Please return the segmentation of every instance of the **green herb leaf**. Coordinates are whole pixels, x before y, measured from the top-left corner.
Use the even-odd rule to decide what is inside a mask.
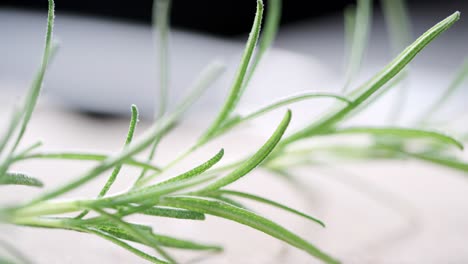
[[[223,249],[222,247],[214,245],[209,245],[198,242],[191,241],[177,238],[170,236],[154,234],[155,239],[161,246],[181,249],[192,250],[203,250],[222,251]]]
[[[352,50],[353,42],[354,29],[356,22],[356,6],[354,5],[350,5],[346,7],[345,6],[343,17],[344,21],[345,45],[345,55],[349,58]],[[348,61],[348,66],[350,65]]]
[[[205,215],[200,213],[187,210],[177,209],[178,208],[158,207],[151,207],[151,208],[141,211],[141,214],[149,215],[154,216],[166,217],[179,219],[198,220],[203,220],[205,219]]]
[[[58,153],[50,152],[45,153],[37,153],[26,155],[21,157],[20,160],[37,159],[61,159],[65,160],[94,161],[103,161],[110,158],[110,156],[106,154],[94,153],[89,153],[67,152],[56,152]],[[135,167],[138,167],[153,171],[160,171],[161,168],[149,163],[136,160],[131,157],[123,162],[123,164]]]
[[[35,178],[25,175],[27,174],[19,173],[12,173],[8,172],[2,177],[1,178],[0,185],[21,185],[35,187],[43,187],[43,183],[39,180]]]
[[[137,122],[138,122],[138,110],[136,106],[132,105],[131,111],[132,109],[131,119],[127,135],[126,140],[124,144],[124,148],[128,146],[132,141],[134,134]],[[118,164],[113,170],[111,175],[105,185],[100,192],[98,196],[99,197],[104,197],[112,185],[115,181],[122,167],[122,164]]]
[[[225,70],[226,66],[223,62],[218,60],[214,60],[207,65],[200,73],[190,86],[189,92],[185,98],[178,104],[174,111],[174,116],[175,114],[177,121],[181,118],[193,104],[196,100],[200,98],[203,94],[222,74]]]
[[[109,220],[110,221],[117,225],[139,241],[139,242],[149,246],[154,249],[166,259],[171,263],[176,263],[176,261],[170,256],[159,246],[150,233],[145,230],[141,230],[141,228],[136,227],[133,225],[126,222],[114,215],[106,212],[98,208],[90,208]]]
[[[131,142],[132,141],[137,122],[138,122],[138,110],[136,106],[132,104],[131,110],[132,114],[131,115],[131,119],[124,147],[127,147]],[[107,193],[108,191],[115,181],[122,167],[122,164],[120,164],[115,167],[110,176],[98,195],[98,197],[104,197]],[[87,215],[89,211],[85,210],[75,218],[80,219]]]
[[[365,102],[389,81],[399,73],[421,50],[442,33],[452,26],[460,17],[460,12],[456,12],[440,22],[427,31],[408,47],[382,70],[373,77],[357,90],[363,91],[358,93],[353,103],[341,109],[336,111],[317,122],[310,125],[284,139],[281,144],[283,146],[300,139],[314,135],[321,131],[327,130],[341,121],[360,105]]]
[[[318,219],[306,214],[279,203],[262,197],[247,193],[229,190],[220,190],[215,192],[216,193],[241,197],[244,198],[263,203],[273,206],[278,208],[292,213],[310,220],[318,224],[323,227],[325,227],[324,223]]]
[[[181,102],[176,108],[173,114],[174,117],[172,122],[173,122],[174,127],[176,122],[179,122],[185,113],[193,104],[206,90],[209,86],[221,76],[225,69],[225,65],[218,60],[214,60],[208,65],[204,68],[197,79],[193,83],[189,93]],[[162,138],[173,126],[165,131],[157,138],[153,144],[148,157],[148,161],[153,160],[155,154],[156,148]],[[143,186],[142,182],[145,176],[147,171],[143,170],[140,174],[136,182],[135,181],[134,187]],[[167,165],[165,169],[171,166]],[[148,183],[148,180],[144,181]]]
[[[361,66],[364,55],[367,48],[368,36],[370,31],[372,7],[372,3],[371,0],[358,0],[357,3],[356,14],[353,19],[347,19],[348,22],[353,21],[354,25],[352,32],[351,44],[350,51],[347,68],[345,76],[345,84],[342,91],[346,91],[348,86],[350,85],[353,78],[355,78]]]
[[[55,16],[54,11],[55,5],[53,0],[49,0],[48,10],[47,27],[44,52],[42,60],[41,65],[38,72],[26,97],[22,111],[23,118],[20,129],[19,133],[16,138],[12,149],[10,153],[13,153],[19,144],[26,130],[37,102],[40,93],[47,68],[56,48],[54,46],[52,40],[53,36],[53,32],[54,20]]]
[[[152,233],[152,231],[150,227],[132,224],[131,225],[135,228],[139,229],[143,232],[147,232],[151,233],[152,238],[162,247],[166,247],[182,249],[191,250],[210,250],[219,251],[223,249],[218,246],[205,244],[188,240],[176,238],[171,236],[161,235]],[[125,230],[113,224],[106,223],[90,226],[92,227],[116,237],[122,239],[135,242],[141,243],[140,241],[130,234]]]
[[[340,128],[330,131],[331,134],[364,134],[377,135],[390,136],[394,137],[398,139],[417,138],[424,138],[431,139],[438,142],[452,145],[462,150],[464,149],[463,143],[457,140],[452,137],[446,135],[439,132],[424,130],[407,128],[393,127],[350,127],[346,128]]]
[[[47,26],[45,46],[41,65],[31,86],[27,94],[21,109],[14,111],[6,132],[0,140],[0,154],[3,152],[5,147],[9,142],[15,131],[19,127],[19,131],[16,137],[13,141],[11,149],[0,162],[0,181],[7,170],[12,158],[13,154],[18,146],[26,130],[39,96],[46,71],[49,61],[56,50],[52,41],[52,37],[54,21],[54,0],[49,0]]]
[[[161,186],[166,184],[170,184],[175,182],[184,181],[192,178],[204,172],[209,169],[221,160],[224,154],[224,149],[221,149],[218,153],[209,160],[206,162],[198,166],[193,169],[186,172],[182,174],[167,180],[156,185],[157,186]],[[140,183],[143,185],[153,179],[151,178],[154,178],[150,176],[146,178]]]
[[[148,162],[153,160],[157,146],[164,135],[170,131],[174,127],[176,122],[179,122],[185,113],[193,104],[214,81],[223,73],[225,69],[225,65],[219,61],[215,60],[208,65],[205,69],[203,69],[198,78],[193,83],[189,93],[181,102],[176,108],[173,114],[173,126],[169,127],[166,131],[163,131],[153,144],[148,157]],[[140,174],[137,180],[134,185],[134,187],[142,186],[143,185],[142,181],[146,175],[147,170],[145,168]],[[171,166],[167,165],[165,169]],[[150,180],[145,180],[146,183]],[[154,178],[157,174],[153,176]]]
[[[82,229],[83,232],[88,232],[94,234],[111,242],[127,250],[140,257],[153,263],[160,264],[168,264],[168,262],[160,259],[158,258],[145,253],[142,251],[124,242],[112,235],[107,234],[104,232],[90,228],[91,229]]]
[[[168,46],[169,24],[169,20],[171,4],[172,0],[155,0],[153,3],[153,10],[152,19],[154,32],[155,42],[157,46],[158,50],[159,81],[159,89],[160,93],[158,97],[157,106],[159,103],[159,107],[155,112],[155,118],[163,116],[165,112],[167,107],[168,93],[169,71],[168,62]]]
[[[217,117],[206,131],[199,140],[199,144],[206,142],[226,120],[229,116],[234,110],[241,96],[242,91],[242,87],[246,76],[248,67],[252,57],[260,32],[262,18],[263,12],[263,4],[262,0],[257,0],[257,9],[254,21],[241,61],[228,96],[224,104]]]
[[[402,0],[381,0],[384,16],[389,34],[390,43],[394,54],[398,54],[398,52],[406,47],[411,41],[412,36],[411,29],[411,24],[408,9],[406,5],[406,1]]]
[[[203,195],[206,197],[221,201],[231,205],[251,211],[254,211],[237,201],[230,198],[228,198],[218,193],[212,192],[210,193],[204,193]]]
[[[430,105],[427,111],[422,116],[420,119],[420,122],[425,122],[438,111],[439,111],[442,106],[446,103],[459,87],[463,86],[462,85],[468,77],[468,59],[467,57],[456,74],[454,78],[442,95],[434,103]]]
[[[71,190],[75,189],[97,177],[104,172],[109,169],[132,158],[135,155],[149,147],[156,139],[162,135],[173,126],[182,112],[178,111],[164,117],[158,122],[152,125],[142,137],[136,142],[117,155],[112,157],[109,157],[97,166],[87,172],[77,179],[57,188],[56,189],[44,194],[28,203],[24,207],[32,205],[41,201],[50,199],[61,195]]]
[[[157,137],[171,125],[172,117],[168,117],[161,125],[153,125],[142,137],[139,141],[133,144],[114,157],[109,157],[101,163],[76,179],[42,195],[31,201],[23,207],[30,206],[39,202],[53,198],[61,195],[79,187],[95,178],[99,176],[104,172],[123,162],[138,153],[149,147],[156,137]]]
[[[424,154],[405,152],[404,151],[405,154],[425,161],[437,164],[454,169],[464,172],[468,172],[468,163],[463,161],[458,160],[452,157],[446,157],[438,155]]]
[[[224,177],[205,187],[200,191],[201,193],[216,190],[227,185],[232,183],[236,181],[251,171],[256,167],[268,156],[278,143],[286,130],[288,126],[291,119],[291,112],[292,111],[288,110],[285,115],[283,119],[273,134],[263,146],[252,156],[233,171]]]
[[[258,42],[258,49],[255,54],[249,67],[243,86],[243,91],[245,89],[254,74],[257,67],[265,53],[271,46],[277,34],[281,16],[282,0],[268,0],[267,5],[267,11],[265,25],[262,30],[260,38]]]
[[[339,95],[328,93],[322,93],[306,92],[286,97],[275,102],[269,104],[251,113],[244,116],[236,116],[232,118],[224,124],[222,128],[219,129],[215,136],[218,136],[224,133],[228,130],[240,124],[245,122],[256,118],[279,108],[293,103],[310,99],[326,98],[330,98],[338,100],[348,104],[352,102],[344,97]]]
[[[371,105],[381,98],[391,90],[396,87],[404,81],[405,81],[408,76],[408,75],[407,71],[403,71],[398,74],[392,79],[384,85],[383,86],[379,91],[356,108],[351,112],[349,113],[347,117],[348,119],[358,115],[359,114],[364,110],[365,110]],[[359,94],[362,90],[358,89],[349,95],[352,96]]]
[[[216,216],[237,222],[241,224],[249,226],[285,242],[297,248],[301,249],[323,261],[326,263],[339,263],[338,261],[298,236],[277,224],[265,218],[254,213],[228,204],[220,201],[216,201],[204,198],[185,196],[178,196],[176,197],[166,197],[160,202],[164,205],[186,209]]]
[[[412,36],[410,18],[408,10],[406,5],[405,0],[382,0],[382,8],[384,13],[384,17],[389,35],[390,42],[392,51],[392,55],[396,55],[408,45],[411,43]],[[394,106],[392,106],[389,118],[393,123],[399,119],[404,111],[406,105],[408,90],[408,82],[403,82],[401,87],[398,88],[397,95],[394,101]],[[408,72],[408,67],[400,73],[401,74]]]
[[[16,128],[20,121],[22,115],[20,110],[19,109],[15,109],[12,113],[9,122],[8,121],[8,126],[6,130],[3,134],[0,140],[0,155],[3,151],[7,150],[5,148],[9,140],[15,131]]]
[[[144,201],[148,199],[155,199],[162,195],[193,186],[197,184],[211,179],[213,177],[206,178],[194,179],[199,175],[206,171],[220,161],[224,154],[224,150],[222,148],[218,153],[209,160],[202,164],[190,170],[175,177],[154,185],[135,189],[126,193],[106,198],[100,199],[95,203],[106,204],[114,204],[118,205],[133,202]]]
[[[106,217],[106,221],[95,222],[97,220],[93,219],[95,224],[94,222],[90,220],[85,220],[85,224],[83,225],[89,228],[94,228],[105,232],[115,236],[119,238],[132,241],[142,243],[125,230],[120,227],[113,222],[109,222]],[[153,228],[149,226],[130,223],[126,223],[136,229],[140,230],[142,232],[147,232],[151,233]]]

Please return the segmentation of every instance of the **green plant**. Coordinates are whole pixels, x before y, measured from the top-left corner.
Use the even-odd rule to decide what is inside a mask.
[[[171,113],[166,107],[167,81],[167,70],[161,70],[161,85],[160,108],[155,115],[157,119],[141,138],[133,140],[138,118],[137,108],[132,105],[132,115],[127,137],[122,151],[112,156],[95,153],[50,153],[37,151],[40,143],[18,150],[37,101],[48,64],[56,49],[53,43],[54,1],[50,0],[45,49],[41,66],[21,108],[15,111],[6,132],[0,140],[0,183],[42,187],[42,182],[31,176],[10,171],[11,165],[30,159],[64,159],[97,161],[97,165],[76,179],[57,188],[43,193],[32,200],[0,209],[0,221],[14,225],[71,230],[96,235],[132,252],[142,258],[155,263],[175,263],[175,259],[166,252],[166,248],[219,251],[221,247],[158,234],[151,227],[127,221],[126,216],[140,214],[189,220],[204,220],[207,214],[231,220],[258,230],[287,243],[326,263],[338,263],[339,261],[285,228],[245,207],[235,199],[242,198],[273,206],[303,217],[321,226],[325,226],[322,221],[277,202],[256,195],[233,190],[227,188],[259,166],[277,173],[284,173],[295,164],[301,164],[302,158],[317,153],[329,153],[336,157],[394,158],[411,157],[467,171],[468,165],[447,155],[452,146],[463,150],[463,144],[451,137],[441,133],[422,129],[395,127],[345,127],[342,123],[396,84],[392,80],[399,80],[398,75],[404,68],[422,49],[459,19],[458,11],[427,31],[370,80],[344,96],[326,93],[306,93],[282,99],[244,116],[235,114],[236,107],[260,60],[274,39],[280,15],[281,0],[270,0],[264,34],[260,34],[263,11],[263,2],[259,0],[253,26],[229,94],[216,118],[195,143],[179,156],[164,166],[156,166],[152,162],[158,144],[168,132],[180,122],[188,108],[222,71],[222,66],[216,62],[207,67],[195,82],[192,90]],[[228,132],[233,128],[291,103],[316,98],[328,98],[338,101],[321,119],[285,137],[285,133],[291,119],[291,111],[286,111],[283,118],[268,140],[254,153],[238,161],[220,166],[224,153],[222,149],[205,162],[167,180],[154,182],[161,173],[176,165],[194,151],[215,138]],[[367,29],[361,24],[368,20],[371,1],[359,1],[355,21],[359,21],[353,30],[351,57],[346,86],[350,84],[352,75],[356,74],[363,55]],[[312,137],[323,137],[343,134],[370,134],[374,139],[371,144],[361,147],[343,145],[335,146],[329,145],[319,149],[312,147],[297,148],[294,144]],[[104,175],[112,169],[110,177],[96,198],[62,201],[55,199],[87,183],[93,179]],[[167,44],[169,0],[155,1],[159,31],[158,39],[160,68],[165,69]],[[134,166],[143,169],[131,189],[119,194],[107,194],[123,166]],[[155,250],[156,255],[150,255],[135,247],[130,243],[138,243]],[[24,261],[24,257],[7,243],[2,243],[3,247],[9,249],[18,261]],[[147,161],[138,160],[137,154],[150,147],[150,154]],[[409,144],[416,139],[424,139],[418,151],[413,151]],[[14,262],[6,258],[0,258],[5,263]],[[63,215],[76,212],[74,217]]]

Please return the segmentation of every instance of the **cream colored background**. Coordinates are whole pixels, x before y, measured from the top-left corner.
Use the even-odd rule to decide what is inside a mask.
[[[354,174],[330,173],[323,169],[305,168],[294,171],[300,182],[300,191],[285,183],[282,179],[258,170],[234,185],[234,189],[245,190],[279,200],[324,220],[327,225],[326,230],[293,215],[262,206],[255,206],[261,213],[278,221],[326,251],[349,263],[467,263],[468,251],[465,241],[468,236],[468,206],[466,195],[468,188],[468,182],[463,174],[417,162],[368,162],[353,164],[337,164],[336,166]],[[250,229],[225,220],[220,220],[209,216],[205,222],[184,222],[176,220],[142,218],[134,220],[153,225],[157,232],[192,238],[208,242],[218,242],[226,247],[225,254],[215,255],[196,261],[205,254],[171,251],[183,263],[315,263],[312,259],[300,251]],[[96,119],[66,111],[44,101],[35,114],[26,138],[27,143],[41,137],[46,143],[44,150],[104,150],[110,152],[119,150],[126,132],[127,119]],[[9,227],[4,226],[0,236],[14,242],[38,263],[144,263],[131,254],[99,238],[89,235],[65,231]],[[251,128],[246,128],[231,136],[225,137],[191,156],[187,163],[173,173],[183,169],[187,164],[203,160],[222,146],[226,148],[226,161],[248,154],[267,137],[256,135]],[[88,166],[73,162],[43,161],[26,163],[16,168],[29,172],[42,179],[49,189],[76,176]],[[164,141],[158,153],[158,161],[167,161],[186,146],[195,136],[200,127],[192,120],[178,129]],[[3,202],[22,199],[40,192],[22,187],[10,187],[1,194]],[[68,197],[92,197],[97,193],[105,177],[101,178],[72,193]],[[136,177],[137,171],[124,169],[112,191],[116,192],[124,189]],[[138,134],[148,126],[148,122],[140,122]]]

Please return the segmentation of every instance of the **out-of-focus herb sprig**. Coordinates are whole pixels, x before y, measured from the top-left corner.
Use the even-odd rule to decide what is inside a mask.
[[[406,66],[422,49],[459,19],[460,13],[456,12],[430,29],[403,50],[398,56],[379,72],[362,85],[345,95],[346,99],[352,101],[348,106],[333,106],[329,115],[283,139],[277,150],[278,154],[274,154],[265,165],[278,170],[278,165],[288,160],[287,164],[313,164],[315,159],[319,160],[325,155],[335,158],[354,159],[396,159],[413,158],[461,171],[468,172],[468,162],[459,159],[453,149],[463,150],[466,139],[466,132],[461,131],[457,134],[459,140],[440,131],[440,126],[434,120],[435,115],[449,100],[452,95],[461,87],[468,75],[468,63],[463,63],[453,80],[439,98],[427,107],[418,120],[408,127],[391,126],[381,127],[348,127],[343,123],[358,114],[384,95],[390,90],[402,84],[408,76]],[[364,54],[361,50],[365,49],[368,32],[361,32],[369,28],[354,22],[358,20],[371,22],[368,0],[357,1],[357,7],[348,9],[345,13],[345,19],[349,45],[349,56],[356,59],[349,61],[347,72],[358,72]],[[387,19],[393,51],[404,47],[411,37],[409,17],[404,0],[383,0],[384,13]],[[302,142],[314,137],[338,136],[356,134],[369,135],[371,141],[361,144],[347,144],[339,141],[335,144],[327,142],[326,146],[308,146]],[[404,96],[408,91],[400,91],[392,113],[392,122],[398,117],[404,106]],[[400,90],[409,88],[405,84]],[[421,144],[415,144],[416,138]],[[300,160],[307,160],[307,162],[297,162]],[[361,44],[355,46],[356,41]],[[294,162],[296,156],[298,161]]]

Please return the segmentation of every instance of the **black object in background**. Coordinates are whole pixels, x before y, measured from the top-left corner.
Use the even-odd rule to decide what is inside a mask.
[[[255,12],[256,0],[172,0],[171,25],[178,28],[223,36],[236,36],[240,34],[249,32]],[[57,13],[63,14],[64,10],[77,14],[98,16],[149,24],[151,20],[152,0],[140,0],[136,1],[124,0],[82,0],[78,1],[64,0],[55,0]],[[332,0],[328,1],[282,0],[282,25],[303,20],[327,15],[331,13],[342,12],[345,7],[351,4],[355,4],[357,0]],[[47,0],[0,0],[0,7],[9,7],[46,10],[47,6]],[[407,0],[410,6],[416,8],[433,4],[443,4],[444,6],[455,3],[464,2],[460,0]],[[374,0],[374,5],[378,7],[380,1]],[[268,0],[264,0],[266,10],[268,7]]]
[[[184,0],[172,0],[171,25],[175,27],[217,35],[224,36],[233,36],[248,32],[255,14],[256,0],[221,1],[217,0],[200,0],[196,1]],[[82,0],[78,1],[62,0],[55,0],[57,13],[63,14],[63,10],[79,14],[109,17],[115,19],[120,19],[143,23],[150,23],[151,17],[152,0],[141,0],[137,1],[121,0]],[[283,0],[282,21],[283,24],[325,15],[334,12],[340,12],[346,5],[354,3],[354,0],[344,0],[322,1],[319,4],[315,1]],[[17,7],[31,9],[35,9],[46,10],[48,0],[0,0],[0,6]],[[268,8],[268,1],[265,0],[265,8]]]

